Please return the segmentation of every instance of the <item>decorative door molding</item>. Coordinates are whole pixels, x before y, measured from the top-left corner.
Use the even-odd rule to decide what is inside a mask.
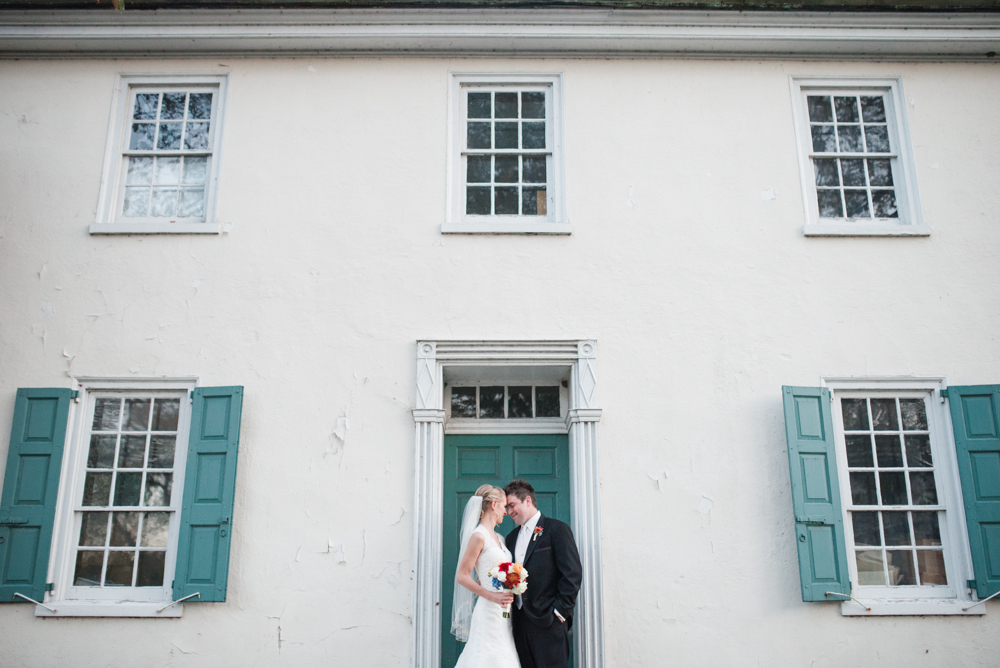
[[[575,620],[576,661],[579,668],[605,668],[604,620],[598,423],[600,419],[596,362],[596,342],[592,340],[564,341],[418,341],[416,361],[415,451],[414,610],[411,665],[415,668],[439,668],[441,659],[440,633],[441,615],[443,514],[444,368],[448,366],[551,366],[569,368],[571,381],[567,420],[569,435],[572,527],[579,547],[584,571]]]

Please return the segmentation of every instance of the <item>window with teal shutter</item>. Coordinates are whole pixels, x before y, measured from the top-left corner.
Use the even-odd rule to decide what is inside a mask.
[[[16,594],[41,601],[45,593],[47,572],[71,393],[70,389],[46,388],[42,389],[21,389],[17,391],[6,470],[0,502],[0,603],[27,602]]]
[[[1000,385],[981,385],[977,386],[951,386],[947,391],[951,412],[970,545],[975,576],[975,588],[980,600],[1000,592]]]
[[[850,587],[831,409],[831,397],[829,389],[783,386],[783,396],[797,548],[803,601],[843,601],[851,591]]]
[[[173,591],[175,601],[188,597],[187,602],[226,601],[229,556],[233,522],[233,509],[243,387],[226,387],[200,388],[194,390],[189,444],[182,505],[179,544]]]

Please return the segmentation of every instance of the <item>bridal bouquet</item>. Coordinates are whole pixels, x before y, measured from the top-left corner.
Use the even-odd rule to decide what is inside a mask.
[[[503,562],[494,567],[487,573],[487,577],[492,578],[493,586],[516,595],[523,594],[527,588],[526,580],[528,573],[520,563]],[[503,618],[510,618],[510,605],[503,606]]]

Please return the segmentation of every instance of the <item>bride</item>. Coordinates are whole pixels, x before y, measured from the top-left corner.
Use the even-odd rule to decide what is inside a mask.
[[[512,561],[511,554],[494,528],[505,516],[506,495],[502,489],[487,484],[480,487],[466,505],[461,527],[460,560],[457,571],[454,597],[451,632],[460,640],[467,643],[454,668],[520,668],[512,634],[510,618],[502,618],[502,606],[512,604],[512,594],[496,590],[485,573],[500,563]],[[474,568],[479,578],[478,583],[471,575]]]

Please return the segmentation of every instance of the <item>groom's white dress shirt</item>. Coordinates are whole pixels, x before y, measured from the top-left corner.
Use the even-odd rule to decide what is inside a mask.
[[[536,513],[526,522],[521,527],[515,545],[515,561],[523,564],[529,543],[533,536],[534,530],[541,516],[540,511],[536,511]],[[562,621],[566,621],[557,609],[553,609],[554,614]],[[516,603],[519,610],[522,606],[522,599],[518,594]]]

